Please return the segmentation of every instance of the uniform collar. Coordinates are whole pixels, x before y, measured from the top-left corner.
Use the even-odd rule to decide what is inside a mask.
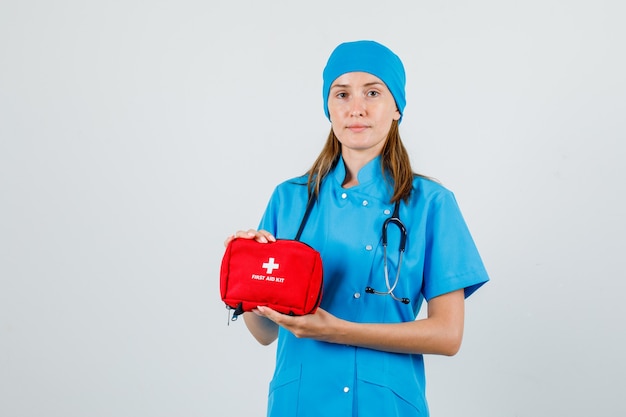
[[[393,187],[388,184],[383,176],[381,164],[381,156],[379,155],[361,168],[358,173],[357,177],[359,184],[351,188],[353,191],[361,191],[372,194],[382,199],[388,199],[390,196],[389,192]],[[341,187],[346,175],[346,169],[344,161],[341,156],[332,174],[336,184]]]

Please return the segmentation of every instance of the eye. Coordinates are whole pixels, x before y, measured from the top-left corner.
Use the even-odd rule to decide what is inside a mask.
[[[380,93],[378,91],[372,90],[367,93],[367,95],[370,97],[376,97],[380,95]]]
[[[347,93],[343,92],[340,92],[336,94],[336,97],[339,98],[343,98],[347,97]]]

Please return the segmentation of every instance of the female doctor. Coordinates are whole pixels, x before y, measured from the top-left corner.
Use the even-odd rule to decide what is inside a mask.
[[[300,239],[321,253],[324,270],[323,299],[315,315],[287,316],[263,306],[244,314],[245,323],[253,336],[264,346],[278,339],[275,371],[270,386],[267,416],[276,417],[429,416],[425,393],[424,354],[455,355],[460,348],[464,324],[464,300],[489,279],[484,266],[452,193],[440,184],[413,172],[398,130],[405,106],[405,72],[401,60],[387,47],[371,40],[342,43],[332,53],[323,72],[324,110],[332,125],[326,144],[309,171],[303,176],[286,181],[276,187],[257,230],[240,231],[227,239],[248,238],[264,243],[296,236],[310,193],[317,198]],[[427,317],[416,321],[423,300],[427,300]],[[388,244],[382,245],[383,232]]]

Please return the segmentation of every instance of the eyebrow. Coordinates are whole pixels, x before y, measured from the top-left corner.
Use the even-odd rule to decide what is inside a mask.
[[[367,87],[369,87],[377,85],[381,85],[379,86],[385,85],[381,82],[376,81],[372,82],[366,83],[362,86]],[[330,87],[331,89],[336,88],[346,88],[350,86],[349,84],[334,84]]]

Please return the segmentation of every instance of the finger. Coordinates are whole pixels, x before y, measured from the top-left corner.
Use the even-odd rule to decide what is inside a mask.
[[[266,306],[257,306],[256,310],[258,315],[265,317],[275,322],[279,318],[283,316],[282,313],[277,312],[271,308]]]
[[[256,240],[258,242],[263,243],[267,243],[267,240],[261,232],[254,229],[249,229],[249,230],[245,232],[245,237],[247,238]]]
[[[226,239],[225,245],[227,245],[234,239],[240,238],[249,239],[253,239],[260,243],[276,242],[276,238],[270,233],[267,231],[261,230],[250,229],[246,231],[240,230],[236,232],[231,236]]]
[[[259,236],[260,234],[263,243],[271,242],[275,242],[276,240],[276,238],[269,232],[265,230],[260,230],[257,232]]]
[[[233,240],[239,238],[250,238],[247,234],[247,232],[241,231],[237,231],[232,235],[227,237],[225,241],[224,242],[224,246],[228,246],[229,243]]]
[[[246,237],[250,238],[254,238],[257,242],[262,243],[275,242],[276,240],[274,236],[270,233],[269,232],[264,230],[260,230],[256,231],[256,230],[251,229],[246,232],[247,233]]]
[[[255,311],[255,313],[261,316],[267,316],[268,312],[272,310],[272,309],[266,306],[258,306],[252,311]]]
[[[248,231],[240,230],[236,231],[232,236],[233,239],[242,238],[247,239],[251,239],[255,238],[257,232],[253,229],[246,230]]]
[[[235,239],[235,235],[232,235],[228,237],[224,242],[224,246],[227,247],[231,241]]]

